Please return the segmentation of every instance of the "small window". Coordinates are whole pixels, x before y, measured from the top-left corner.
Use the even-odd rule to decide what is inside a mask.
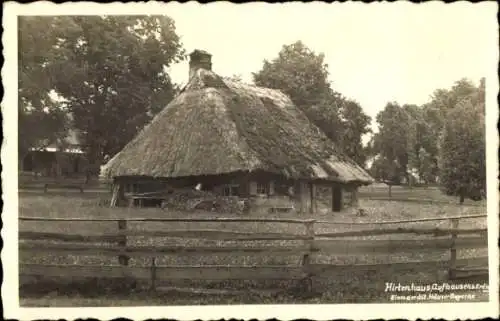
[[[274,190],[275,194],[280,195],[292,195],[293,193],[293,186],[287,183],[279,182],[278,181],[275,185]]]
[[[124,192],[129,193],[134,193],[138,192],[138,185],[136,184],[132,184],[128,183],[130,184],[125,184]]]
[[[269,193],[269,183],[265,183],[257,182],[257,194],[261,194],[268,195]]]
[[[238,196],[239,194],[239,185],[233,184],[235,185],[225,185],[223,188],[223,196]]]

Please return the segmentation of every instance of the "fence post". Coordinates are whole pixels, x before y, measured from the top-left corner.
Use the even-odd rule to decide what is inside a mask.
[[[118,257],[120,265],[124,266],[128,266],[129,257],[124,255],[119,255],[119,257]],[[126,231],[127,227],[127,221],[125,220],[119,220],[118,223],[118,227],[119,231],[124,232]],[[118,243],[118,245],[125,249],[127,245],[127,236],[122,234],[121,239]]]
[[[457,256],[455,244],[457,236],[457,232],[453,231],[451,235],[451,239],[450,258],[448,275],[449,279],[454,279],[456,276],[456,264]],[[458,229],[459,223],[459,219],[451,219],[452,227],[455,230]]]
[[[156,289],[156,257],[154,257],[152,258],[151,273],[151,291],[155,291]]]
[[[314,235],[315,237],[314,226],[315,220],[309,220],[304,222],[306,229],[306,235],[307,239],[305,240],[305,244],[308,248],[309,252],[304,255],[302,262],[303,269],[307,276],[305,280],[306,284],[306,292],[312,292],[313,284],[311,266],[311,258],[314,248]]]

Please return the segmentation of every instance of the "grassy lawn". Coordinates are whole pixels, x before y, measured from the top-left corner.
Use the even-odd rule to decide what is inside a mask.
[[[446,195],[439,190],[438,187],[416,187],[410,188],[407,186],[392,186],[390,198],[397,201],[412,202],[422,203],[422,200],[431,201],[437,203],[445,203],[456,204],[459,198]],[[359,195],[361,198],[382,199],[389,199],[389,186],[373,185],[371,186],[361,187],[359,191]],[[469,206],[475,206],[482,207],[487,203],[483,201],[476,202],[466,198],[465,204]]]
[[[292,284],[277,281],[261,282],[203,282],[191,281],[175,286],[196,287],[201,286],[205,288],[241,291],[237,294],[194,294],[180,293],[172,290],[149,293],[135,285],[126,291],[116,290],[116,284],[103,280],[45,280],[21,279],[21,304],[28,306],[86,306],[105,305],[110,306],[145,305],[187,304],[274,303],[317,303],[388,302],[389,296],[384,293],[384,282],[421,283],[447,282],[445,271],[425,271],[411,268],[403,271],[385,268],[362,273],[352,272],[347,265],[345,271],[332,273],[315,281],[315,288],[318,292],[308,298]],[[100,198],[108,198],[110,194],[98,193],[20,193],[19,215],[26,217],[83,217],[87,218],[168,217],[219,217],[223,216],[208,212],[175,212],[158,209],[138,209],[110,208],[98,206]],[[290,213],[280,213],[266,214],[265,217],[285,218],[313,218],[319,220],[350,222],[367,222],[375,224],[362,226],[348,225],[315,224],[315,232],[361,230],[380,227],[376,222],[432,217],[445,217],[461,215],[486,213],[486,208],[466,205],[401,202],[361,199],[359,205],[367,211],[367,216],[359,217],[349,210],[338,213],[331,213],[326,210],[327,206],[319,206],[323,210],[313,216]],[[187,229],[213,229],[251,232],[276,232],[304,234],[304,226],[300,224],[267,223],[145,222],[130,223],[130,228],[150,230]],[[290,255],[274,255],[270,257],[231,254],[219,255],[193,255],[166,256],[157,258],[157,265],[187,265],[200,264],[211,265],[298,264],[301,257]],[[409,262],[427,260],[445,260],[449,258],[449,251],[434,250],[396,253],[356,255],[315,255],[313,262],[341,265]],[[19,231],[42,231],[92,235],[117,232],[116,222],[38,222],[20,221]],[[101,256],[61,256],[42,253],[21,253],[20,261],[24,263],[114,265],[118,264],[117,258]],[[135,245],[157,245],[216,246],[235,245],[234,242],[166,237],[128,237],[128,243]],[[487,249],[457,251],[458,259],[487,255]],[[470,219],[461,221],[460,228],[486,227],[486,219]],[[449,221],[411,223],[411,227],[450,227]],[[131,258],[129,265],[148,266],[150,261],[145,258]],[[251,292],[250,288],[277,288],[288,290],[276,292]],[[377,239],[388,238],[393,239],[418,238],[410,235],[373,236]],[[382,227],[409,227],[408,223],[391,225]],[[361,237],[338,239],[343,243]],[[244,241],[249,247],[259,243]],[[248,214],[247,216],[263,217],[263,214]],[[164,281],[165,286],[174,286]],[[293,241],[272,241],[282,243]],[[417,236],[423,239],[430,236]]]

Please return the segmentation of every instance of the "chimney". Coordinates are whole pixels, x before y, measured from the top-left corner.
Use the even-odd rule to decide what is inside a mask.
[[[191,79],[197,70],[201,68],[208,70],[212,69],[211,57],[212,55],[205,51],[196,49],[189,55],[190,59],[189,64],[189,79]]]

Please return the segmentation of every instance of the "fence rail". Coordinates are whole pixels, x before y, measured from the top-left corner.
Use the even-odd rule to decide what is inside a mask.
[[[75,233],[25,231],[21,230],[19,248],[21,253],[30,254],[43,252],[55,255],[94,255],[108,257],[118,257],[120,264],[97,266],[88,265],[20,264],[20,275],[50,276],[122,278],[148,279],[153,289],[158,280],[165,279],[173,280],[184,279],[224,280],[245,279],[249,280],[276,279],[298,279],[308,281],[311,287],[312,278],[322,278],[335,271],[363,271],[390,267],[403,270],[411,266],[421,269],[447,269],[450,279],[466,275],[487,273],[487,256],[468,259],[457,259],[457,251],[462,249],[487,248],[487,228],[459,228],[459,220],[486,218],[486,214],[383,222],[360,222],[356,223],[297,219],[243,218],[62,218],[20,217],[20,222],[93,222],[97,224],[104,222],[118,222],[116,232],[96,234],[81,234],[75,226]],[[215,254],[223,254],[253,256],[269,256],[280,254],[298,256],[302,259],[296,264],[277,266],[266,265],[248,266],[188,265],[178,266],[157,266],[156,259],[166,255],[195,255],[210,256]],[[224,229],[190,229],[156,230],[133,229],[133,222],[209,222],[219,224],[232,223],[298,224],[304,227],[304,233],[247,232]],[[400,252],[429,252],[433,251],[450,251],[449,260],[434,261],[400,262],[377,264],[337,265],[312,263],[315,255],[393,254]],[[347,225],[381,225],[401,223],[407,224],[433,221],[449,221],[450,228],[374,228],[356,231],[316,232],[317,225],[326,226],[330,224]],[[137,236],[150,237],[167,237],[223,241],[230,241],[234,243],[201,246],[185,245],[140,246],[127,244],[128,238]],[[402,234],[430,237],[425,239],[348,239],[354,237],[373,237]],[[130,257],[150,258],[150,266],[129,266]],[[254,241],[264,241],[265,245],[250,243]]]
[[[299,219],[258,218],[237,218],[233,217],[223,218],[192,218],[188,217],[184,218],[81,218],[83,217],[71,218],[66,217],[64,218],[29,217],[19,217],[19,220],[24,221],[66,221],[77,222],[81,221],[94,222],[117,222],[121,221],[132,222],[214,222],[218,223],[231,222],[249,222],[288,223],[305,224],[312,223],[338,225],[383,225],[390,224],[413,223],[436,221],[443,221],[457,219],[464,219],[485,218],[488,216],[484,214],[472,214],[474,215],[469,215],[442,217],[422,218],[418,219],[400,220],[373,222],[357,222],[335,221],[331,221],[308,219],[309,220]]]
[[[82,193],[86,190],[93,190],[101,192],[111,192],[111,187],[112,181],[102,179],[90,178],[88,181],[86,177],[52,177],[42,176],[24,175],[20,175],[18,179],[19,188],[23,190],[33,190],[33,189],[42,191],[46,194],[50,189],[65,190],[78,190]]]
[[[54,218],[32,217],[20,217],[20,221],[56,221],[60,222],[64,221],[77,222],[81,221],[94,222],[118,222],[122,221],[129,222],[209,222],[222,223],[233,222],[278,223],[288,223],[305,224],[309,222],[315,222],[315,220],[287,219],[259,218],[235,218],[231,217],[227,218],[79,218]]]

